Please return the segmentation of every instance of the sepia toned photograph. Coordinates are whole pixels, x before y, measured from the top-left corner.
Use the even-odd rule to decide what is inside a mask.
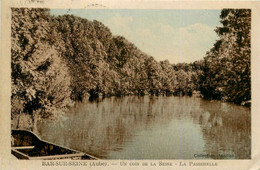
[[[201,9],[57,9],[20,7],[11,9],[11,155],[17,159],[42,160],[71,159],[76,160],[163,160],[247,160],[251,158],[251,9],[242,8]]]

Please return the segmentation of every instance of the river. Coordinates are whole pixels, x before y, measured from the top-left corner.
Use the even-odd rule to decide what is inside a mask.
[[[46,140],[64,146],[88,153],[103,159],[250,159],[251,155],[251,112],[249,108],[239,106],[229,103],[223,103],[219,101],[210,101],[195,97],[183,97],[145,96],[143,97],[133,96],[119,98],[115,97],[105,98],[98,101],[78,103],[57,121],[49,120],[45,120],[38,124],[38,130],[41,137]]]

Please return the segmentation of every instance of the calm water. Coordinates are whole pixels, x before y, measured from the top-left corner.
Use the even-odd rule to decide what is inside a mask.
[[[244,107],[217,101],[209,101],[194,97],[154,97],[146,96],[142,97],[133,96],[120,98],[115,97],[107,98],[101,101],[82,103],[78,104],[62,117],[60,121],[55,122],[50,120],[42,122],[39,126],[39,133],[42,138],[51,142],[91,154],[104,159],[249,159],[251,154],[251,138],[250,109]]]

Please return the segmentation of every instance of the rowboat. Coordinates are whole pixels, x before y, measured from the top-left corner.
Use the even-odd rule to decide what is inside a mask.
[[[64,159],[83,159],[98,160],[98,158],[94,156],[78,151],[61,146],[60,146],[56,144],[45,141],[39,138],[37,135],[30,131],[26,130],[12,130],[11,152],[15,157],[19,159],[38,160],[43,160]]]

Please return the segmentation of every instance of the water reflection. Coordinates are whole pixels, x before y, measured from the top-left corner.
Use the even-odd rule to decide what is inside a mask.
[[[250,136],[251,132],[250,125],[250,110],[247,108],[217,101],[208,101],[193,97],[153,97],[145,96],[143,97],[132,96],[120,98],[116,97],[106,98],[100,102],[94,101],[79,104],[68,112],[62,120],[58,122],[46,121],[39,124],[39,133],[45,139],[52,142],[75,149],[89,153],[100,158],[113,159],[211,159],[249,159],[251,153]],[[209,155],[209,157],[194,157],[194,154]]]
[[[230,156],[228,155],[235,156],[232,158],[243,159],[249,159],[251,154],[251,128],[250,109],[230,104],[218,102],[211,102],[206,104],[208,106],[202,105],[203,110],[207,111],[209,114],[208,118],[204,118],[201,124],[202,131],[204,135],[205,141],[207,141],[205,145],[205,152],[215,155],[215,159],[220,159],[224,155]],[[204,115],[202,113],[202,118]]]

